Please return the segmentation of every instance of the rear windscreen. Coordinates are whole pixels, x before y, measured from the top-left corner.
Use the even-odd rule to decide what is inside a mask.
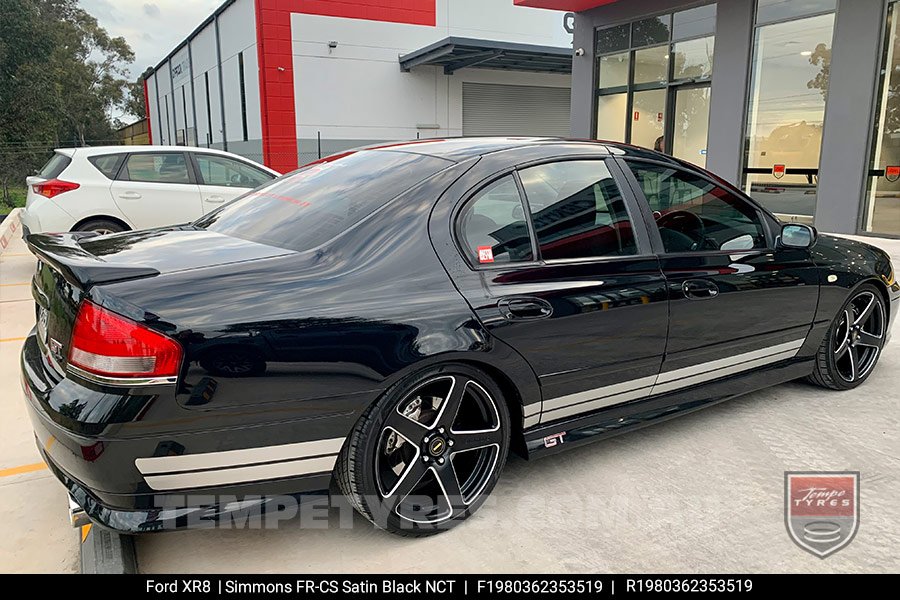
[[[359,151],[335,159],[314,163],[243,196],[195,222],[196,227],[268,245],[299,251],[312,249],[328,241],[357,223],[409,188],[450,165],[448,161],[430,156],[390,151]]]
[[[70,158],[61,154],[55,153],[37,174],[44,179],[53,179],[59,176],[71,162]]]

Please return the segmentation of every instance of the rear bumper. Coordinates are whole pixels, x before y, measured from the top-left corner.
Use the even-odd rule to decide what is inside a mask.
[[[195,526],[208,527],[237,513],[244,517],[266,512],[271,505],[283,510],[305,496],[321,497],[331,483],[331,469],[343,439],[339,438],[270,446],[288,437],[298,440],[317,435],[325,424],[333,430],[350,430],[350,419],[318,419],[307,433],[295,422],[248,427],[244,430],[195,430],[184,433],[135,435],[149,424],[146,415],[158,403],[177,405],[174,390],[156,390],[144,397],[130,393],[113,394],[69,378],[60,378],[44,361],[36,335],[32,331],[24,345],[21,358],[22,382],[29,414],[39,451],[51,470],[94,522],[119,532],[134,533]],[[307,443],[319,448],[324,441],[330,444],[311,459],[302,456],[276,462],[277,458],[267,454],[247,481],[238,476],[257,466],[231,463],[248,461],[243,453],[288,448]],[[295,465],[306,461],[316,466],[301,475]],[[122,418],[121,405],[136,404],[136,409]],[[147,460],[157,462],[142,471],[137,464]],[[210,464],[189,464],[205,460]],[[227,463],[228,468],[215,467]]]
[[[27,207],[21,214],[22,225],[30,233],[55,232],[69,232],[75,225],[77,220],[52,200],[40,197],[29,200]]]

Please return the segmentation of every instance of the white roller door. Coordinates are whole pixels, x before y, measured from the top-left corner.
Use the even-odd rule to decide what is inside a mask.
[[[570,136],[570,100],[571,90],[566,88],[473,83],[463,82],[463,135],[501,135]]]

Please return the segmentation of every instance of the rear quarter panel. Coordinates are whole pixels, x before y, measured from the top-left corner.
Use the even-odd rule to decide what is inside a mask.
[[[453,359],[481,361],[515,378],[528,376],[526,364],[490,339],[452,283],[435,254],[428,237],[427,218],[438,196],[468,168],[460,164],[441,172],[393,201],[366,221],[324,247],[304,253],[223,266],[191,270],[96,288],[92,293],[95,300],[177,338],[186,351],[186,359],[174,402],[151,402],[139,421],[122,424],[117,437],[199,432],[292,422],[293,426],[271,430],[278,439],[267,438],[266,444],[294,442],[300,430],[323,427],[314,438],[346,435],[360,413],[393,383],[428,364]],[[235,356],[258,365],[256,371],[234,376],[207,367],[216,360],[240,362]],[[242,448],[252,444],[230,440],[225,445]]]

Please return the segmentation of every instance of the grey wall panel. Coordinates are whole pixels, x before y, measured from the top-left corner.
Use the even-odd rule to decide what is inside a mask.
[[[707,168],[733,184],[741,187],[744,149],[744,131],[746,119],[746,103],[753,44],[753,29],[756,0],[723,0],[718,3],[716,27],[716,38],[710,108]]]
[[[835,24],[829,87],[824,123],[815,223],[820,230],[843,233],[856,233],[859,224],[870,156],[870,142],[872,134],[872,119],[879,78],[885,5],[883,0],[839,0]]]

